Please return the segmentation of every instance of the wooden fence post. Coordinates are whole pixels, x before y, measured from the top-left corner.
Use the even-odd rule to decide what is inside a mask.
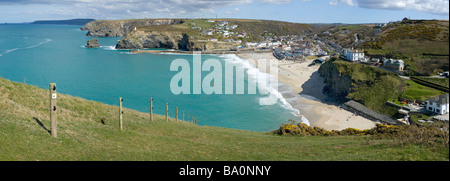
[[[184,123],[184,116],[185,114],[183,110],[183,112],[182,120]]]
[[[57,111],[56,104],[57,102],[56,83],[50,83],[50,114],[51,132],[51,136],[55,138],[57,138],[57,114],[56,109]]]
[[[153,104],[153,98],[150,98],[150,121],[153,121],[153,106],[152,108]]]
[[[166,103],[166,121],[168,121],[168,103]]]
[[[189,122],[189,114],[187,114],[186,122]]]
[[[119,97],[119,122],[120,130],[123,130],[123,111],[122,104],[123,100],[122,97]]]

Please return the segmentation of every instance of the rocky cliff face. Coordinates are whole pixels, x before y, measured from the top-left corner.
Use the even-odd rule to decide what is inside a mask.
[[[341,74],[341,73],[336,66],[336,65],[331,62],[326,62],[319,68],[319,72],[320,74],[324,79],[326,84],[323,91],[326,94],[331,97],[333,97],[339,100],[343,100],[347,99],[347,95],[351,92],[352,83],[352,79],[350,76]]]
[[[185,20],[179,19],[140,19],[136,20],[99,20],[93,21],[87,24],[80,29],[84,31],[89,31],[85,36],[98,37],[116,37],[123,36],[132,31],[136,27],[144,26],[159,25],[164,25],[181,24],[185,22]]]
[[[156,48],[160,48],[180,50],[195,51],[202,51],[208,49],[206,45],[202,45],[190,40],[188,35],[184,33],[178,32],[154,32],[136,31],[132,31],[126,35],[120,40],[116,46],[116,49],[133,49]]]

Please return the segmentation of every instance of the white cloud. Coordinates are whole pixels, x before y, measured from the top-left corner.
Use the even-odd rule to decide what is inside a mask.
[[[351,6],[357,6],[362,8],[373,9],[379,9],[402,10],[412,10],[442,15],[449,14],[449,0],[333,0],[328,4],[333,5],[337,5],[339,2]]]
[[[230,12],[236,13],[240,11],[233,7],[239,5],[252,3],[252,0],[174,0],[105,0],[101,1],[91,0],[1,0],[0,5],[25,5],[29,4],[36,5],[48,6],[48,8],[39,10],[43,13],[49,11],[55,6],[64,7],[74,12],[84,12],[84,17],[90,17],[98,19],[115,19],[138,18],[156,18],[199,17],[205,17],[215,13],[215,8],[231,8]],[[34,12],[38,13],[39,9]]]
[[[229,15],[232,14],[236,14],[240,12],[240,9],[238,8],[233,9],[235,10],[229,11],[225,11],[225,13]]]
[[[334,6],[338,5],[339,1],[340,2],[347,5],[351,6],[355,6],[355,2],[354,4],[353,0],[331,0],[333,1],[329,2],[329,4]]]
[[[259,0],[259,2],[267,4],[287,4],[291,2],[291,0]]]
[[[335,6],[338,4],[338,0],[333,0],[329,2],[330,5]]]

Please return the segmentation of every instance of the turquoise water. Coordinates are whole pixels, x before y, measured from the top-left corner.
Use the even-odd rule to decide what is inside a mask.
[[[269,131],[277,129],[281,123],[286,123],[289,118],[297,119],[291,110],[286,107],[279,99],[277,104],[269,106],[262,106],[258,104],[259,98],[267,96],[262,94],[224,95],[208,95],[204,94],[174,95],[170,89],[170,81],[177,72],[170,71],[170,65],[173,59],[182,58],[192,62],[192,55],[160,54],[131,54],[124,50],[115,50],[114,46],[120,38],[98,38],[102,47],[91,49],[85,48],[86,41],[93,38],[85,36],[86,32],[79,30],[80,26],[52,25],[27,25],[0,25],[0,76],[13,81],[25,83],[47,89],[50,83],[56,83],[59,93],[68,94],[112,105],[118,105],[118,98],[123,97],[125,107],[143,112],[149,112],[149,98],[154,97],[154,112],[165,116],[165,102],[169,103],[169,116],[175,117],[175,107],[179,107],[180,119],[182,111],[195,115],[199,125],[206,125],[256,131]],[[212,57],[222,62],[229,61],[242,61],[233,56],[202,55],[202,61]],[[202,77],[209,73],[203,72]]]

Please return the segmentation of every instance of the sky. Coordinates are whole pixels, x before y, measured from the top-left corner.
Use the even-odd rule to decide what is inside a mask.
[[[384,23],[401,20],[405,17],[413,19],[430,19],[449,20],[449,0],[199,0],[81,0],[0,0],[0,23],[13,23],[32,22],[36,20],[59,20],[81,18],[103,19],[107,20],[118,19],[161,18],[224,18],[257,19],[276,20],[300,23],[349,23],[353,24],[364,23]]]

